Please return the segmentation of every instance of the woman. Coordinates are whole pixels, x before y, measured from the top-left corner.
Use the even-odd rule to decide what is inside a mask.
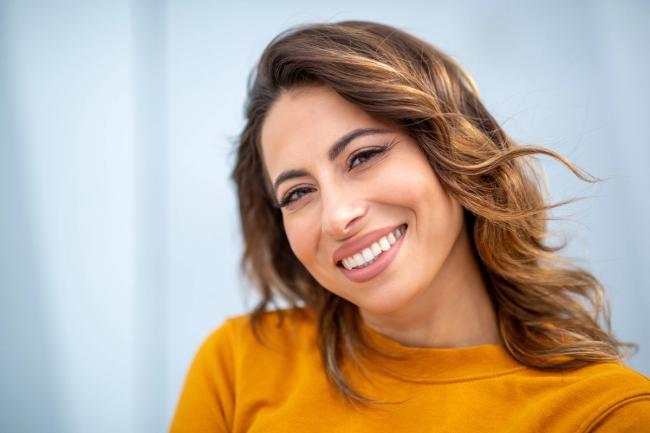
[[[650,430],[650,384],[646,377],[620,363],[632,344],[620,342],[612,335],[602,286],[594,276],[555,254],[561,247],[547,245],[547,205],[528,157],[541,153],[560,160],[580,178],[590,180],[560,155],[544,148],[516,146],[482,105],[471,77],[456,63],[432,46],[393,27],[367,22],[352,21],[295,28],[274,39],[264,52],[249,87],[247,123],[241,135],[233,177],[237,185],[245,247],[243,267],[262,295],[252,314],[228,319],[204,342],[191,365],[170,431],[237,432],[388,431],[609,432]],[[290,307],[269,312],[279,299]]]

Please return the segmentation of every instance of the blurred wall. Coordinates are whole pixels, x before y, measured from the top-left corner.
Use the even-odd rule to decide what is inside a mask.
[[[647,132],[650,62],[648,50],[650,6],[643,1],[515,2],[448,1],[358,2],[331,1],[327,6],[306,6],[300,2],[115,1],[111,2],[4,0],[0,1],[0,305],[1,340],[0,379],[0,430],[15,432],[153,432],[167,429],[190,358],[204,337],[226,317],[246,311],[245,284],[237,269],[241,247],[233,185],[229,182],[234,138],[242,126],[246,77],[265,45],[282,29],[305,22],[365,19],[393,24],[430,41],[460,61],[475,78],[487,106],[515,139],[522,143],[544,145],[561,152],[590,173],[608,180],[595,186],[582,183],[559,164],[543,160],[554,201],[582,195],[587,199],[557,210],[556,215],[570,220],[554,224],[570,241],[565,255],[577,258],[600,278],[608,289],[612,307],[612,324],[618,338],[639,343],[642,350],[627,363],[645,374],[650,374],[650,328],[645,320],[650,310],[650,263],[646,251],[650,242],[647,164],[650,160]]]

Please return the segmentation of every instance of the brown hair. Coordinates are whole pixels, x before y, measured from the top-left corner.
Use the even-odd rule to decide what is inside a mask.
[[[548,210],[572,200],[546,205],[542,186],[529,161],[532,154],[547,155],[563,163],[579,178],[592,182],[597,180],[583,173],[560,154],[546,148],[516,145],[483,106],[472,78],[454,60],[426,42],[390,26],[363,21],[349,21],[337,23],[308,25],[288,30],[275,38],[266,48],[249,80],[245,127],[240,135],[236,165],[232,174],[238,188],[239,206],[245,246],[241,266],[262,296],[249,318],[258,339],[260,318],[279,297],[293,306],[305,306],[317,315],[322,360],[329,380],[351,401],[372,403],[351,388],[341,370],[342,358],[354,359],[367,348],[359,329],[359,315],[356,306],[323,288],[292,253],[283,227],[282,216],[269,189],[260,149],[260,131],[266,114],[281,92],[301,85],[324,84],[374,117],[398,123],[419,145],[444,186],[465,209],[465,217],[497,317],[500,335],[508,352],[523,365],[544,369],[571,369],[594,363],[626,359],[625,349],[639,346],[617,340],[611,332],[608,304],[603,287],[593,275],[556,253],[566,245],[551,246],[546,243],[549,233],[546,226]],[[606,330],[598,323],[603,319]]]

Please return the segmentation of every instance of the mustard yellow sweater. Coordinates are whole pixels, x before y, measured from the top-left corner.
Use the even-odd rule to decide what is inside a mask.
[[[546,372],[525,367],[513,359],[500,345],[485,345],[448,349],[406,347],[364,326],[363,332],[384,350],[402,356],[402,360],[383,360],[381,365],[394,373],[385,374],[375,365],[366,364],[368,380],[347,364],[346,370],[354,389],[371,398],[402,402],[367,408],[349,406],[326,379],[318,351],[315,316],[306,309],[304,316],[293,319],[287,313],[281,327],[277,327],[277,312],[266,313],[262,327],[269,347],[260,344],[254,337],[244,315],[228,319],[207,338],[196,354],[188,373],[170,429],[171,433],[198,432],[262,432],[266,433],[349,432],[518,432],[569,433],[650,432],[650,381],[643,375],[622,364],[602,363],[567,372]]]

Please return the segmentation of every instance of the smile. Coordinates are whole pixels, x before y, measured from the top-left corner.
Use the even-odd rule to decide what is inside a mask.
[[[346,257],[337,263],[337,265],[342,273],[354,282],[363,282],[373,278],[386,269],[395,258],[402,243],[407,230],[407,225],[403,224],[385,235],[380,237],[374,242],[356,253]]]
[[[397,241],[406,232],[406,225],[402,225],[386,235],[378,239],[378,240],[359,252],[341,260],[341,264],[348,270],[365,267],[373,263],[380,256],[385,252],[390,250]]]

